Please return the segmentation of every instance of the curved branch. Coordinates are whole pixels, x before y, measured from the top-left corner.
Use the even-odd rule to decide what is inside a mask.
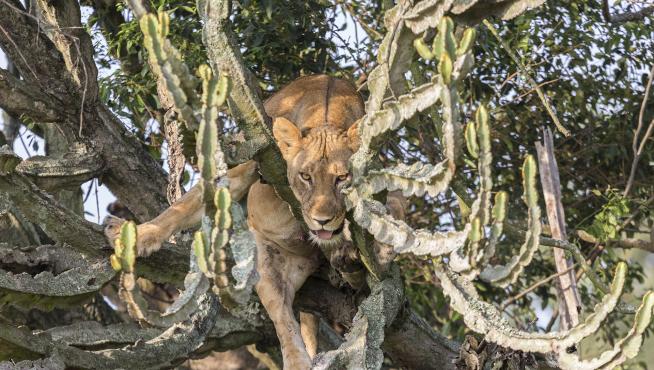
[[[66,115],[61,109],[61,104],[42,92],[41,88],[20,80],[4,69],[0,69],[0,107],[13,117],[18,117],[25,115],[34,120],[41,122],[53,122],[61,120]]]
[[[72,306],[92,296],[116,275],[107,260],[89,261],[77,252],[60,246],[45,245],[29,250],[24,249],[19,250],[0,246],[0,300],[11,304],[31,307],[35,306],[47,308],[54,306]],[[12,273],[11,268],[19,265],[23,269],[29,269],[34,270],[33,274],[26,272]]]
[[[61,158],[54,158],[47,156],[37,156],[31,157],[19,163],[15,170],[19,173],[32,179],[37,186],[47,191],[51,191],[63,188],[74,188],[100,175],[104,169],[104,162],[98,154],[82,145],[75,145],[69,152],[64,154]]]
[[[179,361],[187,358],[188,354],[200,348],[206,337],[214,327],[219,311],[219,304],[217,298],[211,294],[204,294],[198,303],[198,309],[188,319],[173,326],[162,332],[155,338],[144,341],[138,341],[125,347],[114,349],[107,349],[96,351],[87,351],[53,339],[50,333],[44,332],[39,333],[12,326],[0,320],[0,339],[17,346],[42,355],[50,355],[56,352],[68,366],[91,369],[120,367],[130,369],[140,369],[158,366],[172,366]]]

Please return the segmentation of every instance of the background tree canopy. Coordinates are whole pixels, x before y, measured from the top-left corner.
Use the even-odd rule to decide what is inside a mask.
[[[575,244],[604,281],[610,281],[618,263],[625,260],[629,266],[622,302],[637,306],[644,291],[654,286],[654,215],[654,144],[643,136],[654,118],[654,98],[645,93],[654,63],[654,31],[651,5],[637,2],[567,1],[551,0],[510,20],[488,18],[489,23],[472,22],[477,35],[473,49],[474,67],[459,84],[461,123],[473,122],[479,105],[489,109],[494,190],[510,194],[505,231],[491,264],[506,263],[524,238],[528,210],[522,200],[522,165],[527,154],[536,155],[535,143],[543,137],[541,127],[552,128],[569,241]],[[120,201],[110,205],[109,213],[142,222],[157,215],[174,195],[199,181],[194,131],[180,124],[172,134],[164,126],[171,114],[171,102],[164,99],[148,57],[138,19],[125,3],[114,1],[67,1],[54,5],[42,0],[24,2],[6,0],[0,7],[1,46],[10,65],[0,74],[0,107],[6,111],[0,141],[25,157],[39,152],[57,160],[73,160],[81,175],[63,185],[57,174],[28,177],[31,162],[19,165],[31,182],[6,179],[0,185],[0,268],[14,275],[49,272],[57,276],[83,265],[60,256],[56,263],[48,262],[49,248],[31,251],[34,246],[104,244],[99,226],[87,222],[82,230],[73,215],[86,211],[87,219],[98,222],[97,189],[110,189]],[[256,76],[264,99],[300,75],[323,73],[355,81],[365,99],[369,96],[368,76],[377,65],[380,45],[387,32],[383,17],[395,4],[391,1],[243,1],[233,3],[230,23],[246,67]],[[46,330],[92,319],[106,325],[131,322],[116,296],[117,281],[100,268],[89,272],[91,288],[62,305],[59,300],[34,293],[20,295],[4,286],[0,292],[0,322],[25,325],[33,330]],[[550,247],[540,249],[515,283],[504,289],[476,279],[474,285],[483,300],[493,303],[518,329],[544,333],[560,327],[556,287],[551,277],[556,271]],[[412,315],[420,315],[432,329],[459,344],[474,334],[450,305],[434,272],[432,258],[402,253],[397,259]],[[406,221],[412,227],[440,231],[462,229],[480,181],[477,160],[468,153],[460,157],[451,189],[437,196],[411,197]],[[381,142],[379,166],[419,162],[435,164],[444,159],[442,107],[433,106],[417,114]],[[168,37],[191,72],[209,60],[202,33],[203,23],[195,1],[150,1],[150,12],[165,11],[171,17]],[[179,245],[138,263],[141,275],[158,284],[144,283],[141,289],[149,291],[151,308],[163,309],[176,295],[187,268],[186,236],[179,236]],[[257,343],[257,351],[278,362],[274,331],[248,328],[217,333],[195,355]],[[635,315],[624,311],[612,313],[602,327],[579,345],[583,356],[597,355],[626,335]],[[407,90],[428,82],[439,70],[439,60],[428,60],[415,53],[402,83]],[[34,359],[45,353],[0,337],[0,360]],[[238,145],[244,140],[240,127],[223,108],[219,122],[222,143]],[[575,265],[583,307],[591,309],[603,296],[585,276],[582,266]],[[16,195],[38,187],[53,195],[58,205],[49,204],[44,195]],[[646,352],[627,364],[646,368],[654,359]],[[7,95],[25,94],[36,105],[13,104]],[[454,35],[459,39],[471,19],[459,15]],[[531,362],[530,356],[495,350],[512,361]],[[107,257],[106,249],[79,247],[92,258]],[[80,139],[98,150],[101,155],[73,145]],[[33,29],[37,19],[45,19],[54,28]],[[553,114],[571,134],[564,136],[553,123]],[[67,51],[62,58],[44,50],[53,46]],[[634,167],[634,145],[646,142]],[[429,45],[436,32],[429,29],[421,36]],[[77,346],[83,349],[108,348],[92,342]],[[348,330],[333,319],[329,322],[339,333]],[[242,351],[240,361],[258,362]],[[548,111],[537,90],[543,93],[553,112]],[[387,366],[401,366],[387,355]],[[130,343],[131,338],[121,338],[115,345]],[[640,121],[644,126],[638,136],[634,136]],[[301,302],[314,300],[309,291]],[[134,173],[148,174],[126,181]],[[162,168],[171,176],[168,186]],[[180,146],[169,143],[180,136]],[[15,251],[30,250],[25,256]]]

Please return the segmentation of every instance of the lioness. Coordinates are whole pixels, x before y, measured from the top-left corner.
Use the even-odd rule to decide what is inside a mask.
[[[249,162],[229,170],[230,188],[234,199],[238,199],[248,192],[248,222],[257,242],[257,267],[260,278],[255,288],[275,327],[281,346],[285,369],[309,369],[316,350],[315,340],[303,340],[299,324],[295,318],[292,307],[295,294],[305,281],[318,267],[321,249],[328,254],[335,251],[351,259],[352,247],[344,231],[346,209],[341,191],[351,180],[348,165],[349,158],[357,150],[359,143],[356,121],[364,115],[364,104],[356,89],[349,82],[324,75],[316,75],[297,79],[270,98],[265,104],[266,113],[273,118],[273,135],[288,166],[288,180],[293,192],[302,206],[302,214],[309,231],[305,233],[299,222],[293,217],[288,204],[278,197],[273,187],[258,180],[255,162]],[[201,191],[196,187],[159,216],[151,221],[138,226],[138,255],[147,255],[159,248],[161,244],[177,231],[200,223],[203,211]],[[114,221],[107,228],[108,237],[113,241],[116,236],[118,222]]]

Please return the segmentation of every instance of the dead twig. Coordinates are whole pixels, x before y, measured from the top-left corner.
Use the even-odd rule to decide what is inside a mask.
[[[632,144],[632,149],[634,153],[634,159],[633,159],[629,177],[623,195],[623,196],[627,197],[632,188],[639,160],[642,155],[645,145],[652,134],[654,130],[654,119],[651,120],[645,133],[641,141],[639,143],[639,137],[644,125],[644,113],[650,90],[654,76],[654,64],[650,71],[644,95],[639,114],[638,123],[634,136]]]
[[[505,310],[509,305],[523,297],[539,287],[551,281],[556,278],[568,273],[574,270],[574,269],[580,265],[576,263],[567,269],[561,272],[556,273],[551,275],[544,279],[537,282],[518,294],[507,299],[501,303],[500,308],[501,310]]]

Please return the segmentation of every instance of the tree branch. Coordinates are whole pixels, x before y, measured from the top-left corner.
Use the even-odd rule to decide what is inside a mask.
[[[108,109],[94,98],[95,75],[88,66],[85,71],[74,61],[93,61],[92,51],[85,41],[80,41],[79,47],[62,42],[61,47],[73,48],[75,55],[70,55],[70,70],[61,54],[57,50],[52,42],[41,30],[43,23],[25,11],[21,4],[14,0],[7,0],[0,3],[0,46],[17,66],[24,80],[31,86],[37,86],[59,106],[66,109],[64,122],[59,122],[59,126],[69,142],[81,141],[97,150],[103,158],[106,168],[103,179],[113,193],[141,220],[147,220],[153,218],[168,205],[165,194],[166,178],[162,169],[137,141],[128,134],[123,124]],[[64,26],[78,27],[79,21],[77,12],[69,9],[62,13],[55,9],[50,9],[52,19]]]
[[[88,351],[69,345],[62,341],[56,341],[47,333],[37,334],[25,329],[12,326],[0,321],[0,339],[15,345],[43,355],[52,355],[55,351],[69,367],[84,368],[113,368],[117,367],[132,368],[148,368],[160,365],[169,366],[174,366],[181,360],[186,359],[189,353],[200,348],[206,337],[213,328],[218,316],[220,306],[217,297],[206,293],[200,300],[198,310],[192,313],[188,320],[176,324],[161,333],[156,337],[146,341],[138,341],[133,344],[120,348],[94,351]]]
[[[652,240],[648,241],[640,239],[632,238],[626,238],[624,239],[616,239],[610,240],[606,242],[607,246],[620,248],[627,249],[635,248],[643,250],[654,254],[654,243]],[[592,235],[582,230],[577,230],[576,235],[582,240],[589,243],[600,243],[600,241]]]
[[[102,255],[99,249],[107,245],[100,226],[91,223],[61,206],[48,194],[42,191],[24,176],[16,174],[5,175],[0,177],[0,189],[18,209],[20,209],[31,222],[38,225],[55,241],[68,244],[77,250],[91,256],[98,256]]]
[[[49,156],[37,156],[31,157],[21,162],[15,169],[18,173],[28,177],[40,188],[50,192],[64,188],[77,188],[82,184],[100,175],[104,169],[104,163],[102,159],[96,152],[88,150],[84,145],[74,145],[69,152],[64,154],[61,158],[53,158]]]
[[[270,130],[271,122],[264,109],[254,77],[246,67],[234,36],[229,18],[231,11],[231,1],[200,1],[198,5],[199,12],[204,22],[203,37],[208,53],[211,65],[214,71],[228,74],[232,86],[227,100],[232,115],[245,135],[246,139],[255,141],[260,144],[255,146],[258,150],[255,157],[260,164],[260,169],[264,178],[273,186],[282,199],[289,204],[297,220],[304,224],[299,203],[288,185],[286,170],[286,165],[277,146],[274,141]]]
[[[36,307],[47,310],[54,306],[62,307],[72,307],[93,297],[102,287],[116,275],[107,260],[91,262],[78,252],[61,245],[46,245],[18,249],[0,245],[0,302],[9,302],[13,305],[31,308]]]
[[[66,70],[62,56],[52,42],[44,33],[40,32],[40,26],[38,21],[33,15],[29,14],[20,2],[16,0],[3,0],[0,4],[0,46],[10,60],[14,63],[23,79],[30,85],[37,86],[45,93],[58,100],[64,105],[75,102],[80,97],[70,75],[63,72]]]
[[[86,255],[90,258],[99,258],[106,262],[113,249],[108,243],[100,226],[85,220],[78,215],[59,205],[54,198],[40,189],[24,176],[15,173],[0,176],[0,191],[32,222],[40,226],[50,238]],[[188,270],[188,258],[189,250],[188,246],[182,246],[185,240],[181,238],[179,246],[165,243],[164,248],[150,257],[139,261],[137,268],[139,274],[153,281],[179,284]],[[165,265],[167,269],[161,269]]]
[[[647,129],[642,139],[639,144],[639,137],[644,125],[644,116],[646,104],[648,100],[651,86],[654,79],[654,64],[650,71],[638,117],[638,124],[634,134],[632,145],[632,149],[634,154],[634,158],[632,162],[630,173],[623,195],[626,197],[631,191],[635,177],[638,164],[643,152],[649,138],[654,132],[654,119],[651,120]]]
[[[540,86],[530,74],[530,69],[524,65],[507,43],[503,40],[493,25],[489,21],[485,20],[483,22],[486,27],[500,43],[503,48],[514,62],[524,78],[528,81],[534,91],[535,90],[544,107],[550,116],[556,127],[565,137],[570,137],[571,133],[565,128],[559,120],[548,98],[543,92]]]
[[[61,104],[42,92],[41,88],[20,80],[13,75],[8,70],[0,69],[0,107],[10,115],[15,117],[19,117],[25,115],[34,120],[41,122],[54,122],[62,119],[66,115],[61,109]]]
[[[617,14],[611,15],[610,8],[608,0],[603,0],[602,5],[602,10],[603,16],[606,22],[613,23],[620,23],[632,21],[639,21],[644,19],[654,13],[654,5],[646,6],[641,9],[637,11],[632,12],[628,12]]]
[[[84,105],[92,105],[97,99],[98,94],[97,73],[97,68],[93,57],[94,53],[92,42],[90,36],[81,23],[81,13],[79,3],[75,0],[60,0],[55,2],[44,0],[36,0],[40,10],[39,15],[47,26],[45,30],[63,57],[66,67],[75,84],[81,92],[80,110],[84,112]],[[81,114],[79,120],[83,120]]]

